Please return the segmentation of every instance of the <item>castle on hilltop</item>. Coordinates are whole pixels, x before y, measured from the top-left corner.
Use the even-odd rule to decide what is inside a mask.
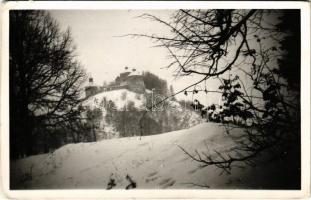
[[[115,80],[115,81],[111,83],[106,86],[98,86],[94,85],[93,80],[93,78],[89,78],[89,81],[88,86],[85,87],[85,92],[86,98],[101,92],[105,92],[115,90],[123,89],[127,89],[129,90],[140,94],[145,92],[145,86],[142,74],[135,69],[129,70],[128,67],[125,67],[125,72],[121,73],[120,74]]]

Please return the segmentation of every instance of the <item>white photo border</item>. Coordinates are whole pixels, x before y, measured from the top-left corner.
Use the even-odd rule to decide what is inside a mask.
[[[4,198],[40,199],[44,198],[71,199],[102,198],[100,199],[125,199],[129,198],[144,199],[202,199],[210,198],[233,199],[239,198],[244,199],[277,199],[300,198],[307,198],[310,194],[310,3],[306,2],[287,2],[259,1],[255,2],[245,1],[222,1],[218,2],[214,1],[142,1],[107,1],[103,2],[93,1],[56,1],[52,2],[44,1],[12,2],[1,3],[1,51],[0,86],[1,95],[0,104],[1,117],[0,162],[1,178],[0,185],[2,192]],[[24,9],[47,10],[54,9],[71,10],[80,9],[84,10],[127,9],[182,9],[180,8],[196,9],[200,8],[211,9],[249,9],[253,8],[266,9],[300,9],[301,13],[301,118],[301,190],[230,190],[215,190],[211,189],[205,190],[184,190],[180,189],[170,190],[81,190],[10,190],[9,181],[9,95],[9,10]]]

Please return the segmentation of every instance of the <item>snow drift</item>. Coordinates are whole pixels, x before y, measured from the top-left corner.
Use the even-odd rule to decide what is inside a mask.
[[[282,187],[280,184],[285,176],[278,163],[273,163],[267,160],[258,161],[258,165],[254,167],[239,168],[235,167],[230,175],[220,175],[222,169],[212,166],[202,168],[198,163],[194,161],[178,147],[181,146],[192,154],[194,151],[212,153],[216,150],[220,152],[230,151],[237,141],[241,139],[240,134],[242,130],[237,129],[230,135],[226,134],[223,127],[218,124],[212,123],[204,123],[188,129],[157,135],[141,137],[134,137],[104,140],[99,142],[89,143],[69,144],[64,146],[49,154],[37,155],[11,162],[11,189],[68,189],[75,188],[86,189],[90,188],[95,189],[106,189],[110,180],[114,180],[115,186],[113,189],[124,189],[130,184],[126,177],[127,175],[135,182],[138,189],[143,189],[204,188],[274,188],[276,185]]]

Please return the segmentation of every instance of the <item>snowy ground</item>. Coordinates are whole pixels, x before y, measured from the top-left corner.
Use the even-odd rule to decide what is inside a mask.
[[[128,174],[136,183],[138,188],[145,189],[167,189],[180,188],[185,189],[189,188],[202,189],[199,185],[208,187],[212,189],[219,188],[273,188],[282,187],[282,181],[291,177],[284,177],[284,171],[280,170],[281,164],[261,160],[256,167],[238,168],[233,168],[231,175],[219,175],[221,170],[213,166],[201,168],[198,163],[191,160],[178,146],[179,145],[191,152],[195,150],[207,152],[213,152],[215,149],[221,152],[227,151],[235,145],[235,141],[240,139],[239,134],[240,130],[236,130],[234,134],[227,135],[224,130],[219,124],[209,123],[204,123],[188,129],[151,136],[114,139],[91,143],[67,144],[53,153],[34,156],[11,162],[11,188],[19,189],[24,188],[36,189],[41,188],[49,189],[53,188],[58,189],[66,189],[75,188],[86,189],[90,188],[106,189],[110,178],[115,179],[116,187],[124,189],[130,182],[125,178]]]

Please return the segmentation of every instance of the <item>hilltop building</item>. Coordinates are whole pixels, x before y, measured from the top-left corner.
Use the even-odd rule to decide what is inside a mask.
[[[98,93],[103,92],[122,89],[127,89],[134,92],[139,93],[144,93],[146,88],[144,83],[142,74],[134,69],[133,68],[130,72],[126,66],[125,71],[126,72],[120,73],[120,74],[115,80],[115,81],[111,83],[107,86],[98,86],[94,85],[93,78],[89,78],[89,81],[88,86],[85,87],[85,93],[86,97],[92,96]]]

